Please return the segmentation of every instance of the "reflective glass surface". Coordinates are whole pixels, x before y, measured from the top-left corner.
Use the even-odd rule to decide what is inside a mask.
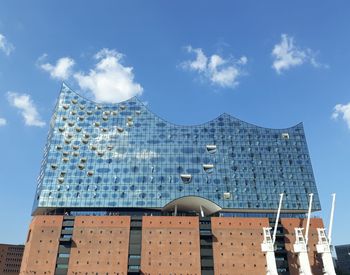
[[[302,124],[286,129],[270,129],[256,126],[245,122],[226,114],[204,124],[192,126],[181,126],[170,123],[152,113],[136,97],[117,104],[98,104],[83,98],[63,84],[50,125],[50,130],[39,177],[33,211],[39,208],[108,208],[119,207],[156,208],[160,209],[173,200],[185,196],[199,196],[214,202],[225,210],[242,210],[247,209],[257,211],[274,210],[278,207],[279,193],[285,193],[283,209],[300,211],[308,208],[308,193],[314,193],[313,210],[320,210],[320,205]]]

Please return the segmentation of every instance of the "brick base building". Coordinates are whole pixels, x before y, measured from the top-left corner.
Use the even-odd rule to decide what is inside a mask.
[[[29,230],[20,274],[47,274],[122,275],[133,274],[156,275],[204,275],[208,274],[227,275],[266,274],[266,258],[261,249],[263,238],[262,228],[270,225],[269,218],[214,217],[182,216],[88,216],[48,215],[34,217]],[[299,274],[297,257],[293,252],[293,245],[295,241],[294,228],[305,226],[306,220],[295,218],[282,218],[279,223],[276,242],[276,262],[280,274],[287,274],[294,275]],[[309,246],[309,259],[313,274],[322,274],[322,262],[316,252],[317,234],[316,228],[323,228],[322,219],[313,218],[310,223]]]
[[[22,257],[24,249],[24,246],[22,245],[0,244],[0,274],[3,275],[18,275],[20,271]]]

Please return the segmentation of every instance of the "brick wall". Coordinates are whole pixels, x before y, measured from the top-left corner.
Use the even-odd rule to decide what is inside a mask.
[[[267,218],[217,218],[213,217],[211,220],[212,224],[213,240],[213,244],[214,266],[215,274],[219,275],[262,274],[266,273],[266,260],[263,252],[261,252],[261,244],[263,240],[263,227],[268,227],[269,223]]]
[[[200,258],[199,227],[199,221],[198,217],[162,217],[143,217],[142,228],[141,274],[148,275],[168,274],[189,275],[201,275]]]
[[[80,216],[75,219],[70,256],[68,271],[68,274],[92,274],[103,272],[103,274],[112,274],[127,275],[129,238],[130,228],[130,217],[108,216],[95,217],[93,216]]]
[[[304,228],[304,234],[305,234],[307,219],[288,218],[284,218],[280,221],[284,228],[285,240],[285,247],[287,251],[288,260],[290,275],[299,275],[299,267],[297,254],[293,253],[293,246],[295,242],[295,228],[298,227]],[[311,269],[314,274],[322,274],[322,261],[321,257],[317,253],[316,249],[316,245],[318,242],[318,237],[317,228],[323,228],[323,224],[322,219],[318,218],[311,218],[310,221],[309,237],[308,244],[309,250],[308,252]]]
[[[63,218],[62,216],[35,216],[32,220],[29,230],[23,256],[20,274],[54,274],[56,262],[59,240]]]

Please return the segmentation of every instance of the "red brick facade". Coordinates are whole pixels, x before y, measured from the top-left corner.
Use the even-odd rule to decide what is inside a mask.
[[[70,248],[67,260],[67,274],[96,275],[127,275],[130,254],[129,250],[132,222],[129,216],[77,216],[72,220]],[[140,258],[140,274],[147,275],[201,275],[201,244],[200,221],[198,217],[168,216],[143,216],[142,221],[142,227],[140,239],[141,253],[135,258]],[[213,273],[204,274],[228,275],[265,274],[266,270],[266,261],[265,256],[261,249],[263,234],[262,228],[270,226],[267,218],[244,218],[212,217],[211,222],[211,228]],[[20,274],[54,275],[59,251],[60,238],[64,228],[64,216],[35,216],[31,223],[22,263]],[[293,218],[280,220],[283,227],[285,246],[287,253],[290,275],[298,274],[298,258],[293,252],[293,245],[295,240],[294,227],[305,227],[305,220]],[[311,219],[309,242],[309,254],[311,267],[314,274],[321,274],[322,264],[320,258],[316,253],[316,244],[318,240],[316,228],[323,227],[322,219]]]
[[[264,255],[261,251],[261,244],[263,240],[262,231],[262,227],[268,227],[269,223],[267,218],[212,218],[213,246],[214,262],[215,274],[222,275],[229,275],[234,274],[238,275],[255,274],[264,274],[266,269],[266,260]]]
[[[293,253],[293,246],[295,242],[295,228],[300,227],[305,229],[307,221],[306,219],[285,218],[281,219],[281,223],[284,229],[285,239],[285,247],[287,251],[288,258],[288,262],[290,275],[299,275],[299,267],[298,262],[297,255]],[[313,274],[322,274],[322,262],[321,257],[317,253],[316,249],[316,245],[318,242],[318,237],[317,228],[323,228],[323,224],[322,219],[318,218],[311,218],[310,221],[309,237],[308,244],[309,252],[308,250],[310,264]]]
[[[20,270],[21,263],[24,249],[23,245],[0,244],[0,274],[3,275],[18,275]]]
[[[73,244],[70,253],[70,257],[68,270],[68,274],[96,274],[96,273],[125,275],[127,274],[128,260],[129,235],[130,229],[130,217],[106,216],[99,217],[89,216],[80,216],[75,218],[73,236]]]
[[[60,235],[62,226],[63,216],[35,216],[31,223],[26,242],[22,262],[20,274],[54,274],[56,263]]]
[[[169,274],[201,275],[200,256],[199,229],[199,221],[198,217],[161,217],[143,217],[142,228],[142,243],[141,266],[141,274],[148,275]]]

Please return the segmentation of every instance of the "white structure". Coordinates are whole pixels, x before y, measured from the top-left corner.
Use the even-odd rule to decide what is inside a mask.
[[[275,257],[275,250],[274,246],[276,237],[278,223],[283,199],[283,194],[284,193],[280,194],[280,198],[275,225],[273,235],[273,237],[271,237],[271,228],[269,227],[265,227],[263,228],[264,240],[262,244],[261,245],[262,252],[264,252],[266,256],[267,268],[266,275],[278,275]]]
[[[294,246],[294,251],[298,256],[300,268],[299,269],[299,274],[302,275],[312,275],[312,274],[309,261],[307,243],[308,245],[308,237],[310,221],[311,211],[312,207],[313,193],[312,193],[308,195],[310,196],[310,197],[306,228],[305,236],[304,238],[303,232],[303,228],[295,228],[295,234],[296,240]]]
[[[317,252],[321,254],[323,265],[323,274],[328,275],[336,275],[332,258],[331,251],[331,237],[333,221],[335,204],[335,194],[332,194],[332,204],[330,220],[328,232],[328,238],[327,236],[324,228],[317,228],[319,241],[317,245],[316,244]]]

